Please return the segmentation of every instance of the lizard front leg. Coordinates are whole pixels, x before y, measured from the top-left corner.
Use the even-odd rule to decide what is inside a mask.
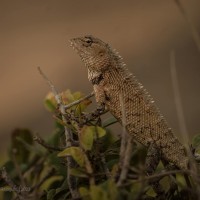
[[[105,104],[106,93],[105,95],[103,88],[100,86],[99,88],[99,85],[95,84],[94,87],[94,91],[97,104],[98,104],[96,109],[91,112],[87,114],[83,115],[83,121],[82,123],[84,124],[88,122],[96,119],[100,117],[100,115],[101,115],[107,112]]]
[[[100,105],[104,104],[105,106],[105,102],[109,100],[110,99],[108,94],[109,90],[109,89],[104,86],[106,85],[104,85],[100,83],[101,84],[96,84],[93,86],[95,94],[96,102]]]
[[[87,123],[97,119],[98,117],[100,120],[100,116],[108,111],[105,109],[105,105],[103,104],[99,105],[98,106],[95,110],[92,111],[92,112],[85,114],[86,113],[81,113],[83,114],[82,117],[82,121],[81,125],[83,125]]]

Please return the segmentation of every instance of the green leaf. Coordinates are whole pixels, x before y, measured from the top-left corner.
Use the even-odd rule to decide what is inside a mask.
[[[67,148],[58,154],[59,157],[70,156],[72,156],[75,161],[82,167],[84,165],[85,161],[85,156],[82,150],[80,149],[82,148],[76,147],[72,147],[74,146]]]
[[[57,156],[57,152],[53,153],[51,153],[47,158],[47,162],[49,166],[52,166],[56,169],[57,173],[58,174],[64,176],[66,176],[67,173],[66,168],[62,163],[62,159]]]
[[[25,141],[23,142],[31,146],[32,146],[33,142],[33,137],[31,132],[27,129],[15,129],[12,133],[12,138],[11,151],[11,155],[15,154],[15,157],[17,161],[19,164],[23,163],[27,163],[29,158],[30,152],[26,147],[21,141]]]
[[[86,150],[91,150],[93,145],[94,136],[93,132],[94,134],[94,130],[93,126],[84,126],[81,130],[80,134],[80,138],[79,138],[81,146]]]
[[[108,196],[107,195],[106,191],[105,191],[100,187],[102,186],[96,186],[94,185],[90,187],[90,196],[92,200],[109,200]]]
[[[55,111],[57,106],[57,102],[56,101],[53,93],[51,92],[49,92],[45,98],[44,103],[45,106],[48,111],[53,112]]]
[[[81,146],[86,150],[91,150],[93,146],[94,139],[95,139],[103,137],[106,133],[105,129],[101,128],[103,127],[95,126],[84,126],[81,130],[79,139],[80,139]]]
[[[54,194],[55,196],[56,190],[54,189],[50,189],[52,190],[48,191],[47,196],[47,200],[53,200]]]
[[[143,191],[144,193],[148,190],[150,190],[149,193],[150,194],[153,196],[154,196],[154,193],[151,193],[150,187],[145,187],[147,186],[147,182],[142,182],[144,183],[139,182],[138,184],[137,182],[132,184],[130,190],[131,188],[131,192],[129,194],[129,198],[132,199],[139,199],[137,198],[140,192]]]
[[[51,111],[49,112],[54,112],[56,109],[56,107],[51,100],[47,99],[46,99],[44,103],[46,108],[47,108],[47,110]]]
[[[100,138],[106,135],[106,132],[104,128],[97,126],[93,126],[94,131],[93,134],[94,132],[94,137],[95,139]]]
[[[73,95],[69,89],[61,93],[62,100],[65,105],[74,101],[75,100],[73,96]]]
[[[79,188],[79,192],[81,196],[81,197],[86,196],[89,194],[89,190],[85,187],[81,187]]]
[[[63,141],[65,137],[64,136],[63,132],[63,128],[56,127],[56,128],[52,133],[52,135],[49,135],[48,140],[47,138],[47,143],[51,145],[56,146],[62,145],[60,141]]]
[[[84,178],[88,178],[88,175],[87,174],[83,172],[84,171],[77,168],[73,168],[71,169],[70,170],[70,174],[74,176]]]
[[[85,100],[78,104],[79,105],[74,106],[74,109],[76,109],[76,114],[78,115],[82,113],[80,112],[83,112],[87,107],[87,106],[91,104],[93,102],[89,99],[85,99]],[[74,100],[78,100],[84,96],[81,92],[75,92],[74,94],[73,92]]]
[[[112,150],[112,147],[116,141],[120,138],[115,134],[111,133],[111,132],[108,128],[106,131],[106,135],[102,138],[101,139],[101,148],[103,151],[104,152]],[[120,149],[120,144],[121,144],[119,141],[119,145],[116,147],[115,145],[115,150],[117,147],[118,151]],[[120,152],[117,152],[117,153],[118,154]]]
[[[74,100],[77,100],[83,97],[83,94],[80,92],[78,91],[73,93]]]
[[[45,190],[49,189],[49,188],[53,183],[57,181],[61,181],[63,178],[64,177],[60,176],[54,175],[56,176],[53,176],[48,179],[41,185],[40,189]]]
[[[114,199],[112,200],[116,199],[120,199],[118,198],[119,194],[118,189],[116,185],[116,184],[113,179],[109,180],[108,180],[106,189],[109,195],[109,199]]]

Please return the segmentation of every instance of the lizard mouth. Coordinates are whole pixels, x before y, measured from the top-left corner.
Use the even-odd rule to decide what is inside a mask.
[[[84,53],[82,48],[80,48],[81,46],[82,45],[78,43],[81,43],[75,38],[69,40],[70,44],[70,47],[74,48],[72,49],[75,50],[80,56]]]
[[[87,60],[86,57],[87,57],[86,54],[86,53],[82,47],[81,41],[78,40],[80,39],[74,38],[69,40],[70,44],[70,48],[71,46],[75,52],[79,55],[82,61],[86,64],[87,61],[85,60]]]
[[[81,58],[81,60],[85,62],[88,56],[87,54],[89,53],[85,50],[85,48],[82,43],[82,41],[78,38],[74,38],[69,40],[70,44],[70,48],[71,46],[75,51]]]
[[[70,47],[74,48],[73,49],[73,50],[77,50],[77,47],[75,46],[77,46],[74,39],[70,39],[69,41],[70,43]]]

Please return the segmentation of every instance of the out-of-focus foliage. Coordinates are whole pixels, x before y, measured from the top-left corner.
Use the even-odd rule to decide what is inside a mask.
[[[76,178],[75,185],[79,193],[78,199],[90,200],[145,199],[159,199],[153,190],[149,180],[145,173],[144,162],[145,164],[146,151],[142,146],[133,144],[133,150],[127,178],[121,186],[117,184],[120,172],[119,156],[120,148],[120,137],[118,137],[122,131],[121,129],[117,132],[111,132],[109,128],[112,124],[116,122],[116,119],[110,118],[103,121],[98,119],[92,120],[83,124],[79,124],[84,115],[83,111],[87,113],[87,107],[92,101],[86,100],[66,111],[68,115],[68,121],[72,117],[68,124],[64,123],[58,110],[58,106],[52,94],[48,94],[45,100],[45,107],[55,115],[55,128],[51,137],[44,141],[42,139],[41,145],[33,139],[34,137],[33,133],[27,129],[17,129],[12,132],[11,143],[8,156],[8,160],[1,168],[0,191],[0,199],[4,200],[19,199],[58,200],[72,199],[69,186],[67,180],[69,174]],[[160,182],[165,190],[166,199],[193,199],[198,193],[198,188],[200,185],[191,175],[190,180],[192,184],[190,189],[186,183],[183,174],[179,173],[175,176],[165,176]],[[80,92],[71,93],[69,89],[62,93],[62,101],[66,105],[82,97]],[[75,144],[66,148],[64,129],[64,124],[71,133]],[[77,164],[67,172],[67,159],[70,155]],[[193,143],[194,148],[199,148],[200,142],[199,136],[195,136]],[[176,183],[177,188],[173,193],[169,191],[171,182]],[[158,175],[164,169],[160,163],[154,175]]]

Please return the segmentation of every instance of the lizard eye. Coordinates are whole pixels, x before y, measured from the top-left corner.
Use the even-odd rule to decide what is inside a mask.
[[[86,43],[91,44],[92,42],[92,40],[88,38],[84,41],[86,41]]]
[[[85,46],[91,46],[93,42],[91,37],[85,37],[84,40]]]

